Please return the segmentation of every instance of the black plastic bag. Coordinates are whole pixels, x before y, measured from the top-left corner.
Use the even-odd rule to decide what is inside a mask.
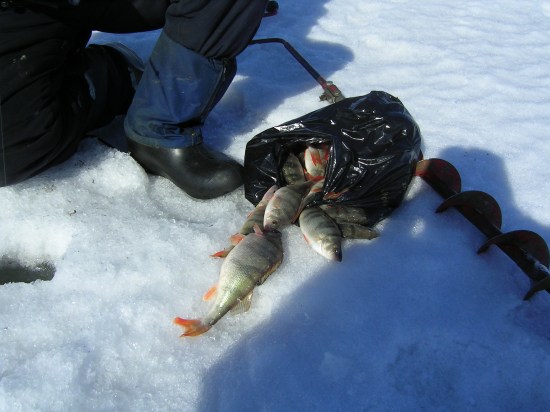
[[[364,208],[372,216],[373,224],[387,216],[402,200],[413,176],[416,164],[421,158],[421,134],[417,124],[398,98],[381,91],[373,91],[367,95],[349,98],[262,132],[250,140],[246,146],[244,166],[245,197],[255,205],[274,183],[282,187],[285,183],[281,170],[290,151],[296,154],[304,150],[308,145],[323,144],[331,145],[323,189],[311,204],[337,204]],[[335,199],[333,194],[339,194]]]

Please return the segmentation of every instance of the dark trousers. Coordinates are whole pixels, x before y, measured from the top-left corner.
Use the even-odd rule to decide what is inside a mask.
[[[173,40],[209,58],[233,58],[244,49],[258,28],[267,0],[171,0],[81,0],[78,6],[49,7],[40,5],[0,10],[0,187],[20,182],[64,161],[75,152],[80,141],[87,132],[108,123],[115,116],[126,112],[134,93],[126,63],[123,57],[112,48],[95,45],[86,48],[92,30],[119,33],[128,33],[163,28]]]

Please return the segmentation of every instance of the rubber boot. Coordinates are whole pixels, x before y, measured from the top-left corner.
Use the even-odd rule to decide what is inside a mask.
[[[169,38],[163,31],[160,36],[149,60],[125,120],[125,129],[128,139],[128,146],[133,157],[150,172],[166,177],[192,197],[203,199],[215,198],[232,191],[242,185],[242,166],[228,156],[204,146],[201,127],[206,117],[226,89],[234,74],[234,70],[227,70],[231,60],[209,59],[185,47]]]

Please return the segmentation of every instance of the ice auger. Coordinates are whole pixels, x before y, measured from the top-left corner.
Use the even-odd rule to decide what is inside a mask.
[[[445,160],[436,158],[421,160],[417,165],[415,175],[420,177],[424,180],[440,195],[446,200],[436,209],[437,214],[453,207],[458,211],[489,239],[478,249],[477,253],[483,253],[491,246],[496,246],[512,259],[533,282],[533,285],[523,298],[527,300],[540,291],[545,290],[550,293],[550,274],[549,270],[550,256],[549,249],[544,239],[534,232],[527,230],[517,230],[505,233],[501,232],[502,218],[501,210],[496,200],[490,195],[481,191],[473,190],[461,192],[461,176],[452,164]]]

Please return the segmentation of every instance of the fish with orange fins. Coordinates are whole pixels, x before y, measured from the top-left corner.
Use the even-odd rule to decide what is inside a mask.
[[[308,146],[304,153],[304,165],[306,173],[307,180],[320,180],[324,178],[329,157],[330,151],[330,147],[327,145],[321,145],[320,147],[314,146]]]
[[[297,219],[304,206],[304,198],[311,188],[316,183],[313,181],[306,181],[306,182],[284,186],[277,190],[269,201],[265,210],[264,220],[263,225],[265,230],[273,230],[282,228],[291,224]]]
[[[342,238],[340,230],[336,223],[317,206],[313,206],[305,209],[301,213],[299,219],[300,228],[305,239],[312,249],[321,255],[331,260],[342,261],[342,250],[341,246]]]
[[[242,237],[224,261],[221,267],[218,283],[207,292],[204,297],[205,300],[215,299],[213,305],[207,315],[200,319],[183,319],[178,317],[174,319],[174,323],[184,328],[184,333],[180,336],[197,336],[206,332],[228,312],[232,310],[238,312],[246,311],[250,306],[253,291],[256,286],[262,284],[281,264],[283,257],[283,251],[281,237],[281,233],[277,231],[261,231],[257,224],[254,232]]]

